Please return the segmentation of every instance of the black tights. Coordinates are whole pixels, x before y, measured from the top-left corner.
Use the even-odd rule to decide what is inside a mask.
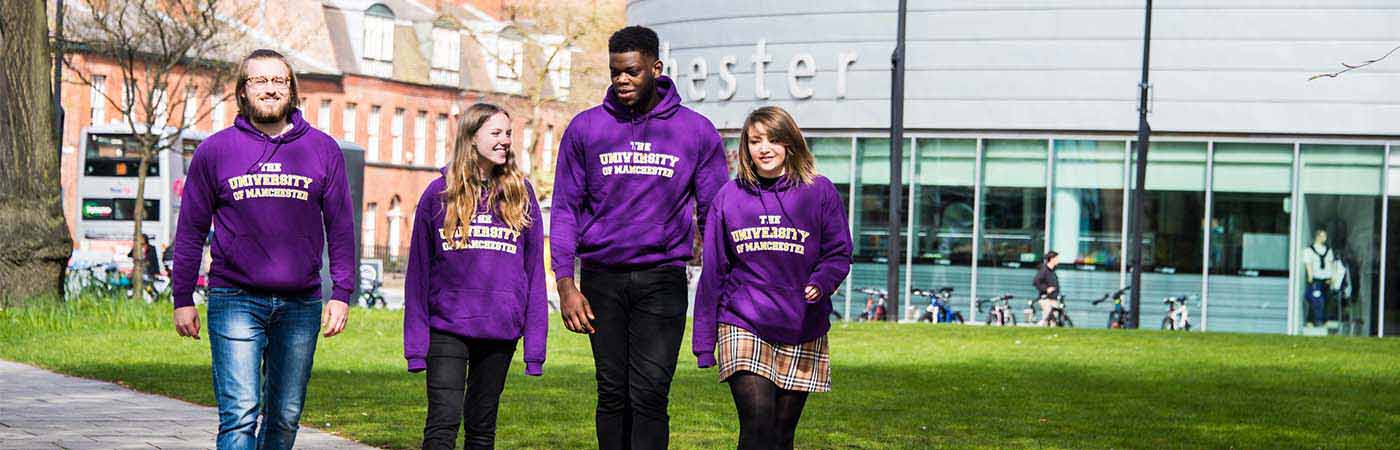
[[[776,449],[789,450],[793,449],[795,432],[808,392],[783,390],[766,378],[750,372],[740,371],[727,379],[737,409],[740,423],[738,450],[771,450]]]

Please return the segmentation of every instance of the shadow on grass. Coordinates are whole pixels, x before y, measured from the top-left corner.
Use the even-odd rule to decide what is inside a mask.
[[[1380,448],[1393,445],[1394,430],[1400,429],[1400,380],[1337,373],[1327,369],[1211,367],[1175,370],[1116,370],[1051,362],[1010,366],[958,363],[927,365],[836,365],[834,393],[813,395],[798,433],[800,448],[927,448],[931,447],[1116,448]],[[416,448],[426,410],[422,375],[385,365],[384,369],[337,369],[334,361],[322,355],[309,388],[303,423],[372,445],[390,448]],[[503,396],[498,425],[498,448],[593,448],[593,367],[585,364],[548,365],[545,378],[525,377],[517,360]],[[678,370],[671,398],[672,448],[724,448],[734,446],[737,424],[726,386],[716,382],[713,371],[684,366]],[[88,362],[50,367],[67,374],[122,382],[134,389],[212,405],[208,366],[195,363],[137,363],[109,364]]]

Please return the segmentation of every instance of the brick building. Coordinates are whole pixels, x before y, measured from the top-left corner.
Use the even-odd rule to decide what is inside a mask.
[[[419,195],[449,158],[458,113],[474,102],[499,103],[512,113],[517,159],[535,180],[552,175],[553,153],[565,125],[579,106],[568,97],[574,82],[570,64],[584,51],[576,47],[559,48],[564,38],[531,30],[529,23],[519,24],[489,14],[505,11],[497,2],[484,2],[480,9],[467,2],[417,2],[409,0],[298,0],[275,4],[259,3],[251,39],[262,39],[248,46],[275,48],[287,55],[299,77],[302,115],[315,127],[366,149],[366,159],[361,242],[365,258],[384,258],[389,265],[406,258],[412,214]],[[96,89],[120,90],[120,70],[109,61],[77,54],[75,60],[87,79],[101,80],[102,89],[79,83],[76,74],[65,75],[63,102],[67,117],[63,142],[64,209],[77,245],[85,249],[102,248],[124,256],[130,241],[93,239],[80,235],[74,223],[81,200],[75,186],[82,169],[77,161],[84,134],[122,120]],[[197,135],[230,126],[238,110],[230,98],[192,126]],[[259,30],[264,19],[270,28],[295,30],[275,40]],[[170,94],[171,116],[178,116],[186,100]],[[600,89],[605,77],[584,88],[591,100]],[[157,244],[168,243],[170,236],[156,235]],[[542,87],[530,84],[535,79],[546,80]]]

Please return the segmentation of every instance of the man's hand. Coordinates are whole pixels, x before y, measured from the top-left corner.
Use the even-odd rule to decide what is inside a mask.
[[[1052,286],[1048,287],[1047,288],[1047,294],[1052,294],[1056,291],[1056,287]]]
[[[173,313],[173,321],[178,334],[182,337],[189,337],[199,341],[199,331],[200,329],[198,309],[194,306],[177,307]]]
[[[591,310],[589,303],[583,294],[575,286],[572,278],[561,278],[558,282],[561,316],[567,329],[576,333],[594,334],[595,330],[590,322],[595,318]]]
[[[323,307],[322,324],[325,331],[324,336],[328,338],[339,334],[344,330],[348,317],[348,303],[336,300],[330,300],[325,303]]]
[[[817,301],[821,295],[821,291],[816,286],[812,285],[807,285],[804,292],[804,297],[805,301],[809,303],[813,303]]]

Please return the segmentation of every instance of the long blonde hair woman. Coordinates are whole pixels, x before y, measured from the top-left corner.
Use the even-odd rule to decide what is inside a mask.
[[[543,270],[543,234],[540,226],[540,212],[530,185],[516,166],[511,137],[511,119],[503,109],[486,103],[470,106],[459,122],[451,162],[425,190],[416,210],[405,290],[404,346],[409,372],[426,370],[427,412],[423,449],[451,449],[465,420],[466,448],[489,448],[494,444],[496,411],[518,339],[524,337],[524,358],[527,375],[541,375],[544,361],[548,311]]]

